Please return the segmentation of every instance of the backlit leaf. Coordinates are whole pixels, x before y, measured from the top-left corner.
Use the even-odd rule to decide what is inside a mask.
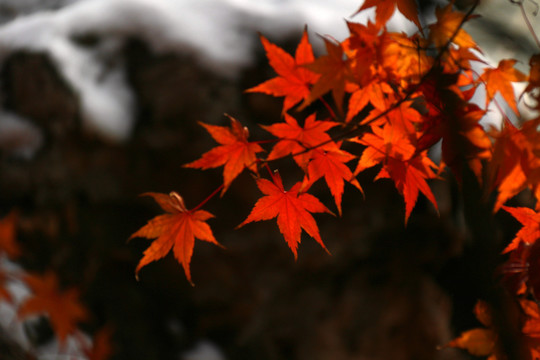
[[[272,175],[272,181],[262,178],[257,180],[257,186],[264,196],[258,200],[248,217],[237,227],[241,227],[250,222],[265,220],[269,220],[277,217],[277,222],[279,229],[293,253],[296,260],[298,245],[301,240],[301,235],[302,229],[312,237],[328,252],[320,236],[319,230],[315,220],[310,213],[331,213],[317,198],[312,195],[305,193],[305,186],[300,193],[303,183],[297,182],[288,192],[284,188],[280,175],[277,172]]]
[[[270,65],[274,69],[278,76],[249,89],[245,92],[260,92],[278,97],[285,96],[282,111],[284,113],[299,102],[306,99],[310,92],[311,85],[315,83],[319,76],[303,66],[314,61],[313,50],[308,38],[307,30],[304,30],[303,36],[297,48],[294,58],[282,49],[261,36],[261,41],[265,49]]]
[[[510,244],[504,249],[503,253],[505,253],[514,250],[522,242],[529,245],[535,242],[540,236],[540,214],[529,208],[523,207],[514,208],[512,207],[502,206],[502,208],[516,218],[523,226],[518,232]]]
[[[441,48],[446,45],[448,41],[452,40],[453,43],[465,48],[478,48],[475,42],[472,38],[461,26],[465,19],[465,14],[458,11],[452,11],[453,4],[451,2],[443,8],[437,8],[436,13],[437,21],[433,24],[429,26],[430,32],[429,38],[437,47]]]
[[[405,17],[416,25],[420,29],[422,28],[418,17],[418,9],[415,0],[365,0],[363,4],[359,10],[357,10],[356,14],[364,10],[372,7],[376,7],[376,23],[380,26],[384,26],[394,12],[396,7]]]
[[[324,144],[320,149],[327,149],[335,146],[331,138],[326,131],[338,125],[336,122],[320,120],[316,120],[316,115],[312,114],[305,119],[303,127],[300,127],[296,119],[286,113],[284,117],[285,122],[278,123],[268,126],[262,126],[264,129],[280,139],[274,146],[272,150],[268,155],[267,160],[272,160],[284,157],[290,154],[302,153],[294,156],[294,160],[302,169],[306,169],[311,156],[311,152],[310,148]]]
[[[206,221],[214,216],[208,212],[203,210],[188,210],[185,205],[183,199],[176,192],[172,192],[168,195],[159,193],[146,193],[142,195],[153,197],[167,214],[157,216],[152,219],[135,233],[131,235],[130,239],[137,237],[142,237],[150,239],[155,239],[150,246],[144,251],[144,255],[137,266],[135,272],[137,278],[138,273],[142,267],[165,256],[172,250],[175,258],[183,267],[187,279],[193,285],[189,266],[193,252],[195,239],[206,241],[219,245]]]
[[[312,153],[312,158],[308,165],[308,174],[309,182],[312,183],[323,177],[324,177],[327,184],[333,196],[340,215],[342,214],[341,204],[345,181],[350,183],[362,192],[362,189],[349,167],[345,164],[355,158],[353,155],[340,149],[340,144],[334,149],[325,150],[315,149]]]
[[[256,153],[265,151],[256,142],[248,142],[249,132],[246,127],[242,127],[239,121],[229,116],[231,123],[231,127],[226,127],[200,123],[220,145],[202,155],[200,159],[184,165],[184,167],[204,169],[214,168],[224,165],[223,175],[224,179],[224,185],[222,194],[226,192],[233,180],[246,168],[255,173],[257,172]]]
[[[521,82],[526,80],[526,76],[518,70],[513,67],[518,60],[509,59],[499,61],[498,67],[494,69],[486,68],[481,77],[481,81],[485,82],[486,90],[486,107],[490,103],[497,92],[499,92],[513,111],[518,114],[516,99],[512,85],[512,82]]]

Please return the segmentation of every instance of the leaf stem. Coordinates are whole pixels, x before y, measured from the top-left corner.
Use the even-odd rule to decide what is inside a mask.
[[[326,100],[321,96],[319,99],[323,104],[327,110],[330,114],[330,115],[336,122],[338,121],[337,117],[335,113]]]
[[[212,198],[220,191],[221,191],[224,186],[223,182],[218,188],[214,190],[211,194],[195,207],[192,209],[188,211],[192,212],[195,211],[199,209],[205,204]]]
[[[264,165],[272,179],[272,180],[275,184],[275,180],[273,171],[271,170],[267,161],[266,162],[265,160]]]

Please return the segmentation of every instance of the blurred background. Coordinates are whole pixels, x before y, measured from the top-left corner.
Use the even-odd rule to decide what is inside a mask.
[[[196,242],[191,267],[195,288],[186,281],[183,270],[171,255],[142,269],[137,283],[133,270],[151,241],[137,238],[126,244],[129,236],[162,210],[148,198],[137,197],[140,193],[177,191],[192,209],[222,183],[222,169],[203,171],[181,168],[214,146],[214,141],[197,122],[227,125],[226,112],[248,127],[254,140],[270,138],[257,124],[269,125],[281,119],[281,100],[260,94],[247,94],[243,91],[274,76],[259,42],[259,32],[292,54],[307,23],[311,41],[320,54],[322,42],[318,34],[343,39],[347,36],[345,21],[361,6],[361,1],[260,0],[0,0],[0,216],[18,210],[17,240],[23,251],[16,264],[3,258],[1,265],[38,273],[54,270],[65,287],[77,286],[92,317],[80,327],[89,336],[104,326],[114,329],[111,340],[114,352],[110,359],[257,360],[298,359],[468,359],[464,353],[451,349],[438,349],[462,331],[479,325],[471,311],[485,290],[472,275],[481,259],[475,236],[491,238],[496,248],[511,239],[518,225],[503,214],[495,220],[477,196],[474,228],[453,178],[431,183],[440,208],[439,215],[422,195],[405,229],[403,201],[390,181],[371,182],[375,172],[366,172],[359,179],[366,196],[350,186],[345,187],[342,218],[315,216],[330,257],[310,237],[303,237],[296,262],[273,221],[250,224],[236,231],[260,195],[249,173],[243,173],[221,199],[215,197],[204,207],[217,217],[208,221],[223,249],[204,242]],[[487,14],[468,28],[494,64],[506,56],[521,59],[524,72],[534,45],[517,8],[505,0],[484,1],[478,12]],[[15,305],[0,304],[0,350],[13,351],[13,359],[60,359],[65,355],[83,356],[74,348],[60,349],[46,320],[38,318],[22,323],[16,320],[16,306],[29,292],[14,284]],[[414,26],[398,15],[392,19],[393,30],[413,32]],[[333,201],[324,185],[317,183],[312,191],[330,207]],[[432,22],[435,3],[422,1],[423,23]],[[301,178],[292,162],[283,160],[273,166]],[[351,19],[365,21],[370,12]],[[526,3],[532,15],[535,5]]]

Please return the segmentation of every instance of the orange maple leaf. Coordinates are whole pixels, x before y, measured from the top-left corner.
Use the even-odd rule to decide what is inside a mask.
[[[496,348],[498,336],[492,329],[484,328],[476,328],[463,332],[460,336],[449,343],[445,346],[459,348],[468,351],[471,355],[478,356],[489,356],[493,354]]]
[[[18,310],[18,316],[22,319],[33,314],[47,314],[54,331],[58,337],[60,343],[64,343],[68,335],[73,334],[77,329],[77,323],[86,320],[88,317],[87,309],[79,302],[79,290],[75,288],[71,288],[66,290],[61,290],[59,286],[57,277],[54,272],[50,271],[42,275],[37,275],[29,274],[24,276],[23,280],[33,293],[33,295],[22,303]]]
[[[388,108],[386,99],[393,91],[391,87],[385,82],[381,82],[375,80],[364,86],[353,92],[349,99],[347,116],[344,122],[348,122],[362,110],[369,102],[378,110],[384,111]]]
[[[18,219],[18,212],[13,209],[10,213],[0,220],[0,252],[5,252],[9,258],[14,259],[20,256],[21,252],[20,248],[16,240],[16,227]]]
[[[403,33],[387,33],[378,50],[381,65],[388,73],[391,70],[392,75],[387,75],[386,78],[393,79],[401,84],[402,88],[407,88],[411,83],[418,84],[423,76],[430,70],[433,65],[433,58],[427,55],[424,49],[428,49],[428,40],[417,34],[409,36]]]
[[[420,29],[422,28],[418,17],[418,9],[415,0],[365,0],[362,6],[356,11],[355,15],[364,10],[372,7],[376,7],[376,23],[380,26],[384,26],[395,11],[396,7],[405,17],[416,25]]]
[[[461,92],[453,86],[455,78],[446,74],[435,73],[433,78],[428,81],[422,90],[429,113],[425,116],[423,133],[419,141],[423,150],[442,138],[442,159],[451,169],[456,177],[460,182],[463,168],[466,165],[481,179],[482,160],[491,159],[492,144],[484,129],[479,123],[486,112],[476,105],[463,98]]]
[[[426,179],[435,178],[436,176],[432,169],[438,168],[424,153],[417,153],[415,148],[408,140],[404,133],[396,131],[397,127],[387,124],[382,128],[374,125],[372,128],[373,133],[366,133],[360,138],[355,141],[367,146],[363,152],[358,164],[355,174],[357,174],[365,169],[381,163],[383,164],[382,168],[375,180],[382,178],[392,178],[397,189],[404,198],[405,204],[405,222],[407,222],[413,208],[416,203],[419,191],[423,193],[433,204],[437,209],[437,203],[433,194],[427,184]]]
[[[363,192],[361,187],[346,163],[357,157],[340,149],[341,143],[338,143],[335,149],[322,150],[320,149],[315,149],[312,154],[312,158],[308,165],[307,171],[310,185],[322,177],[324,177],[334,199],[340,215],[342,214],[341,202],[344,189],[344,181],[347,181]]]
[[[523,226],[518,232],[512,241],[503,251],[504,254],[517,248],[520,243],[524,243],[530,245],[534,243],[540,236],[540,212],[536,212],[530,208],[522,207],[515,208],[504,206],[502,208],[516,218]]]
[[[277,217],[277,222],[279,229],[293,253],[296,260],[297,258],[297,249],[301,239],[302,228],[312,237],[328,252],[320,236],[319,230],[315,220],[310,213],[332,213],[315,196],[305,193],[307,187],[301,182],[296,183],[289,191],[285,190],[279,173],[275,172],[272,176],[272,181],[262,178],[257,180],[257,185],[260,190],[265,196],[259,199],[249,215],[237,228],[241,227],[248,223],[255,221],[268,220]]]
[[[481,181],[482,161],[491,158],[492,143],[485,130],[479,122],[486,113],[476,104],[468,102],[468,98],[456,85],[457,77],[453,74],[444,74],[442,67],[431,72],[426,81],[421,84],[419,89],[425,102],[423,104],[427,110],[422,119],[421,134],[417,143],[419,149],[427,149],[442,139],[442,161],[451,168],[454,175],[460,182],[464,166],[468,166],[477,176]]]
[[[223,178],[224,176],[224,186],[222,191],[222,195],[226,192],[233,180],[246,168],[257,174],[257,162],[256,153],[265,151],[257,142],[248,142],[249,132],[247,128],[242,126],[239,121],[227,115],[231,122],[231,127],[218,126],[200,123],[220,145],[207,152],[199,159],[184,165],[184,167],[204,169],[214,168],[224,165]]]
[[[303,109],[332,89],[333,100],[341,112],[343,99],[345,91],[346,79],[350,77],[349,70],[349,60],[346,55],[341,43],[337,43],[326,38],[323,38],[327,50],[327,54],[318,58],[312,63],[305,65],[306,68],[316,73],[321,75],[313,86],[310,93],[301,105],[299,109]]]
[[[430,31],[429,38],[435,45],[440,48],[446,45],[448,41],[452,40],[453,43],[465,48],[478,48],[471,36],[462,28],[460,28],[464,21],[471,19],[474,16],[469,16],[469,18],[465,20],[465,14],[452,10],[452,2],[443,8],[437,8],[436,13],[437,21],[429,26]]]
[[[486,87],[486,108],[497,92],[499,92],[513,111],[517,114],[519,114],[517,107],[515,94],[511,82],[519,82],[526,81],[527,77],[523,73],[513,67],[518,60],[508,59],[500,61],[497,68],[495,69],[486,68],[480,78],[480,80],[484,82]]]
[[[303,127],[300,127],[296,119],[286,113],[284,117],[285,123],[278,123],[268,126],[262,126],[264,129],[280,139],[274,146],[268,156],[266,160],[273,160],[284,157],[290,154],[302,153],[294,156],[294,160],[301,168],[305,170],[311,156],[311,147],[320,146],[324,149],[331,147],[333,143],[330,136],[325,132],[339,124],[335,122],[320,120],[316,120],[316,115],[312,114],[305,119]],[[326,145],[320,145],[326,143]]]
[[[353,22],[346,22],[351,35],[341,43],[344,52],[348,59],[347,64],[348,69],[344,69],[345,73],[349,78],[350,82],[347,83],[351,89],[347,88],[348,92],[356,91],[358,87],[363,87],[374,80],[374,76],[380,60],[381,49],[383,40],[380,34],[380,28],[368,20],[367,25]]]
[[[493,152],[492,161],[488,164],[492,183],[492,188],[497,189],[498,194],[494,209],[496,211],[509,199],[516,195],[526,187],[529,179],[533,180],[531,176],[531,172],[536,165],[540,165],[540,161],[536,157],[534,153],[532,144],[527,140],[527,132],[531,131],[536,132],[536,124],[526,124],[523,128],[519,129],[512,124],[509,120],[505,120],[501,131],[491,135],[496,139],[493,148]]]
[[[151,262],[161,259],[173,249],[174,256],[183,267],[188,281],[193,285],[189,266],[193,252],[195,238],[216,244],[221,246],[214,237],[210,227],[206,221],[214,216],[210,213],[203,210],[188,210],[185,205],[182,197],[175,192],[171,192],[169,195],[158,193],[146,193],[141,195],[146,196],[151,196],[167,214],[157,216],[152,219],[129,238],[142,237],[150,239],[155,239],[150,246],[144,251],[144,255],[137,266],[135,272],[137,278],[140,269]]]
[[[534,301],[529,300],[521,298],[519,301],[524,314],[526,317],[522,327],[522,332],[526,335],[537,338],[540,338],[540,313],[538,304]]]
[[[476,304],[474,311],[477,318],[486,328],[475,328],[464,332],[458,337],[447,344],[443,347],[453,347],[463,349],[475,356],[489,356],[489,358],[494,360],[499,359],[500,351],[498,347],[498,335],[492,327],[491,312],[487,304],[483,301],[478,300]]]
[[[301,66],[314,61],[313,50],[308,38],[307,30],[304,30],[302,38],[296,50],[294,58],[282,49],[261,36],[261,41],[265,49],[270,64],[278,76],[249,89],[245,92],[261,92],[278,97],[285,96],[284,100],[282,113],[284,113],[302,100],[306,99],[310,92],[311,85],[315,83],[319,76],[306,68]]]
[[[471,61],[479,62],[487,64],[484,60],[480,59],[471,49],[462,47],[456,48],[450,47],[452,48],[448,48],[448,56],[451,61],[446,61],[441,64],[444,69],[444,73],[449,74],[458,74],[458,78],[455,83],[456,86],[461,87],[468,87],[471,85],[475,86],[476,79],[475,72],[472,70]]]

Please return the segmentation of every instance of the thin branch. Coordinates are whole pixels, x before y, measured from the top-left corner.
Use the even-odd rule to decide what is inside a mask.
[[[210,195],[195,207],[192,209],[188,211],[192,212],[195,211],[202,207],[205,204],[221,190],[224,186],[223,182],[218,188],[213,191]]]
[[[517,4],[520,8],[522,16],[532,36],[535,41],[536,45],[540,48],[540,41],[527,15],[527,14],[523,5],[523,1],[516,2],[512,1],[511,0],[512,3]],[[539,6],[536,3],[537,7]]]

